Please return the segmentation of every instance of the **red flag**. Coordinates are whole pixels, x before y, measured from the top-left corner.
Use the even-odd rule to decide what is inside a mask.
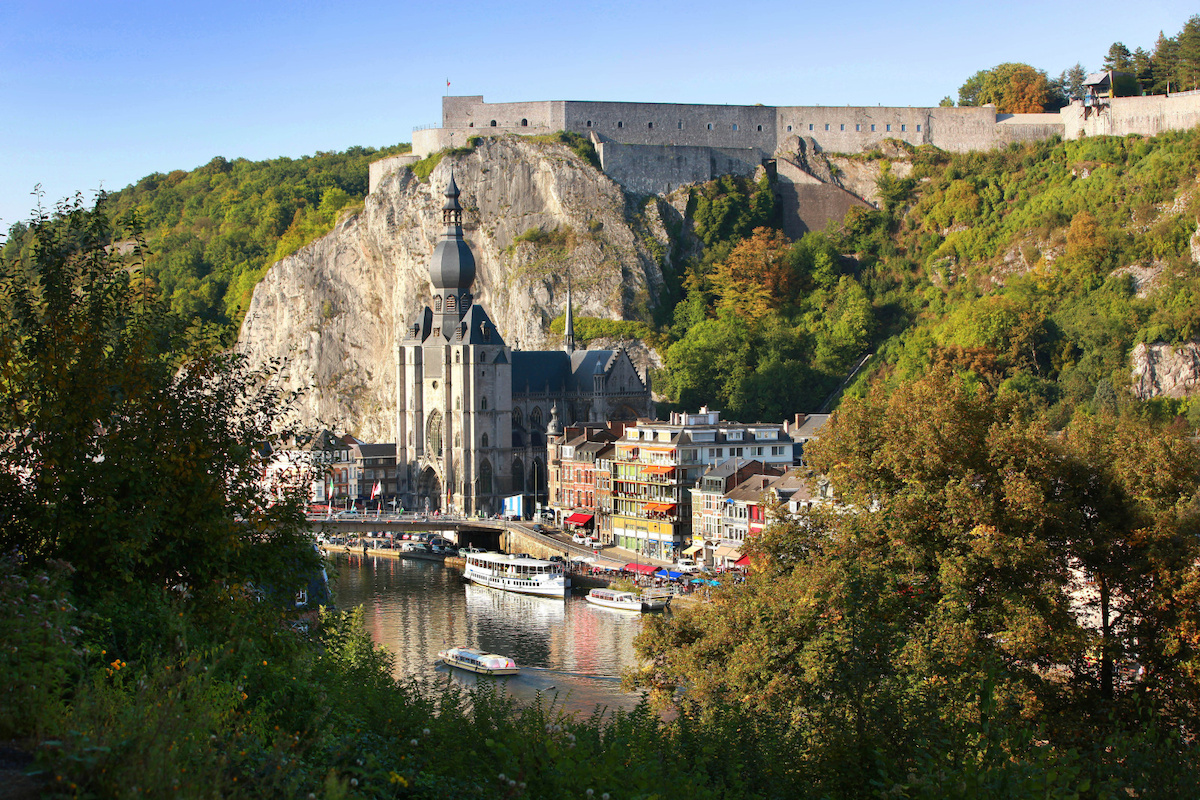
[[[381,491],[381,485],[378,481],[374,484],[371,495],[371,499],[373,499],[379,495]]]
[[[449,87],[451,84],[450,80],[448,78],[446,82],[447,87]]]

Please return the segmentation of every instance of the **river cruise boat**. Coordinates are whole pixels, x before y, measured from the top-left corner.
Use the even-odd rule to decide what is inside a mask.
[[[505,656],[484,652],[476,649],[463,647],[455,647],[438,653],[439,657],[446,666],[465,670],[484,675],[499,676],[518,674],[519,669],[515,661]]]
[[[652,591],[639,594],[635,592],[603,588],[595,588],[590,591],[586,598],[588,602],[601,607],[638,612],[659,611],[666,609],[670,605],[671,594],[667,592],[656,592]]]
[[[464,575],[469,580],[478,584],[512,592],[550,596],[563,597],[569,590],[570,582],[564,571],[564,563],[535,559],[525,556],[488,552],[476,553],[466,553]]]

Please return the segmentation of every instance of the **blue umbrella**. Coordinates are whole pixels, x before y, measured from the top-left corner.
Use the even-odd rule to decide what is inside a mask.
[[[670,579],[674,579],[682,577],[683,573],[662,569],[661,569],[654,574],[659,577]]]

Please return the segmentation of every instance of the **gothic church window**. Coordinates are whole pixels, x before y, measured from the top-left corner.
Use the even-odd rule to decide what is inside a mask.
[[[523,127],[527,127],[528,125],[528,121],[526,118],[522,118],[521,122],[521,126]]]
[[[486,397],[482,397],[484,398],[481,398],[481,408],[486,411],[488,407],[488,402]]]
[[[461,448],[461,432],[456,431],[454,435],[454,448]]]
[[[487,495],[492,494],[493,490],[492,488],[493,478],[492,468],[489,460],[483,459],[479,465],[479,490],[480,494]]]
[[[530,414],[529,420],[531,428],[538,429],[542,429],[542,413],[540,407],[535,407]]]
[[[435,456],[440,458],[443,454],[443,438],[442,417],[439,411],[435,410],[430,416],[427,426],[427,439],[430,451]]]
[[[483,433],[481,437],[481,447],[485,448],[489,447],[489,437],[487,433]]]

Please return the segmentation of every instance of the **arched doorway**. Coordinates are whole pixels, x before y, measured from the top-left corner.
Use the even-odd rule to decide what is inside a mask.
[[[421,473],[417,488],[417,511],[420,512],[441,510],[442,486],[440,478],[432,467],[426,467]]]

